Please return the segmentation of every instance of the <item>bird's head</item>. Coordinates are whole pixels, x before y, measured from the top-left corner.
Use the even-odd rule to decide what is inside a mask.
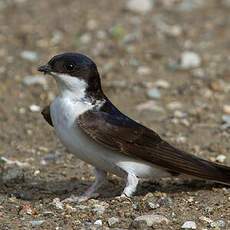
[[[38,70],[39,71],[49,75],[53,76],[57,83],[59,88],[62,92],[67,91],[78,94],[87,92],[93,96],[93,94],[99,94],[102,92],[101,87],[99,74],[98,73],[96,64],[88,57],[82,54],[78,53],[64,53],[55,56],[45,65],[39,67]]]

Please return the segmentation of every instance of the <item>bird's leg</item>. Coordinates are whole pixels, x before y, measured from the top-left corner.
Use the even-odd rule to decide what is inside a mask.
[[[128,172],[127,178],[126,185],[123,191],[121,196],[124,197],[124,196],[129,197],[131,197],[136,190],[138,183],[139,179],[133,174],[129,174]]]
[[[103,170],[96,168],[94,169],[95,173],[95,181],[85,192],[82,196],[85,197],[91,198],[96,196],[94,195],[98,196],[97,192],[96,194],[95,192],[106,182],[107,172]]]
[[[72,195],[72,196],[64,200],[64,202],[82,202],[88,200],[88,199],[97,197],[99,194],[95,192],[105,183],[107,175],[106,171],[96,168],[94,169],[95,173],[95,182],[80,196],[76,196]]]

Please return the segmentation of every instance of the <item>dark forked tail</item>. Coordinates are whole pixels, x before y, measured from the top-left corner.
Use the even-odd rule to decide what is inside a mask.
[[[225,166],[223,165],[215,164],[213,163],[215,167],[219,173],[215,178],[211,179],[211,180],[225,184],[230,185],[230,167]]]
[[[179,173],[180,173],[188,175],[202,179],[213,181],[224,184],[230,185],[230,167],[222,165],[202,159],[198,157],[177,149],[169,145],[170,150],[174,150],[170,153],[173,155],[173,159],[171,164],[167,165],[173,168],[178,170],[175,170]]]

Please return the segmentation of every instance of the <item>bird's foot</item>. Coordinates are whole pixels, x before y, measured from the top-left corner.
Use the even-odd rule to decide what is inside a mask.
[[[100,195],[97,193],[93,193],[89,195],[85,194],[78,196],[72,195],[68,198],[64,199],[63,202],[68,203],[79,203],[84,202],[90,199],[96,198]]]
[[[116,196],[115,199],[119,201],[128,201],[132,203],[132,201],[131,197],[124,193],[123,192],[120,196]]]

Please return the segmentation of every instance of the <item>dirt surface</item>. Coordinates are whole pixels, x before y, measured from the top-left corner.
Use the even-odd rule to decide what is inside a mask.
[[[230,1],[209,0],[188,9],[183,8],[182,1],[165,0],[156,2],[153,8],[148,12],[140,14],[125,10],[126,1],[91,0],[77,1],[69,0],[65,1],[57,0],[42,1],[16,0],[2,1],[0,3],[0,153],[2,157],[0,164],[0,229],[113,229],[147,229],[146,224],[133,221],[136,217],[146,214],[156,214],[166,217],[168,221],[163,221],[157,225],[152,226],[156,229],[179,229],[187,221],[195,221],[197,229],[230,229],[230,189],[227,187],[182,179],[165,179],[157,182],[145,181],[139,186],[138,191],[131,201],[116,198],[121,192],[125,182],[114,176],[110,176],[109,182],[101,191],[101,197],[78,204],[65,204],[57,202],[73,194],[80,195],[93,181],[92,167],[77,159],[65,149],[56,137],[53,130],[43,119],[39,110],[51,102],[56,93],[55,83],[51,78],[45,77],[45,82],[39,79],[38,84],[27,84],[24,77],[38,75],[37,66],[45,63],[55,54],[66,51],[83,52],[94,59],[100,71],[105,92],[118,108],[133,118],[152,128],[171,143],[206,159],[217,161],[230,166],[230,132],[223,120],[229,114],[230,90],[230,42]],[[191,68],[182,68],[179,59],[184,51],[193,51],[202,61]],[[147,92],[153,87],[156,95],[149,99]],[[112,217],[119,218],[112,224],[107,221]]]

